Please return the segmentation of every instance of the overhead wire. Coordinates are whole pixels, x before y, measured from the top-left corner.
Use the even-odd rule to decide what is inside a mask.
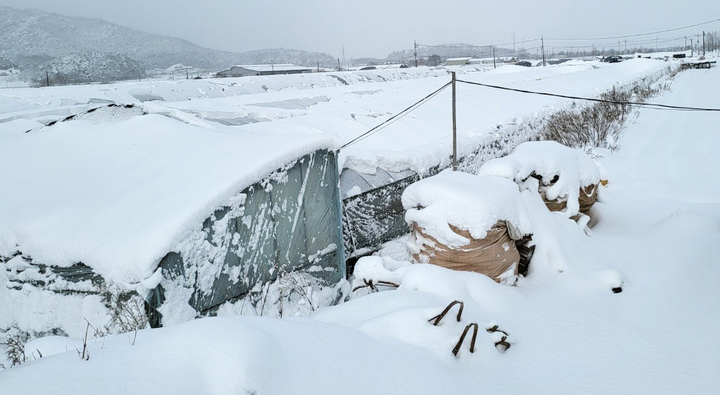
[[[456,82],[485,87],[494,89],[517,92],[520,93],[537,95],[564,98],[569,99],[623,105],[631,105],[642,106],[651,109],[675,110],[682,111],[693,111],[716,112],[720,112],[720,108],[709,108],[697,107],[679,106],[651,103],[640,102],[618,101],[584,97],[543,92],[520,89],[481,83],[457,79]]]
[[[668,105],[653,103],[608,100],[527,90],[462,80],[457,79],[456,82],[496,89],[521,93],[569,99],[612,104],[641,106],[649,109],[662,110],[708,112],[720,112],[720,108],[710,108]],[[433,92],[376,126],[346,143],[339,148],[343,149],[362,140],[392,124],[399,119],[407,115],[437,95],[453,83],[449,82]],[[622,39],[671,32],[704,25],[720,21],[720,19],[713,20],[691,25],[651,32],[628,35],[596,38],[545,38],[544,41],[578,41]],[[520,44],[544,40],[541,38],[530,39],[498,44],[478,45],[466,44],[433,45],[417,44],[418,47],[450,47],[455,46],[460,47],[467,46],[474,47],[493,46],[498,47],[503,45]],[[678,41],[684,38],[677,38],[673,39],[653,40],[645,42],[635,41],[632,45],[654,44]],[[573,48],[595,47],[593,45],[569,47]],[[539,46],[530,48],[522,48],[526,50],[539,49],[543,47]],[[556,46],[552,47],[565,48],[569,46]]]
[[[441,87],[393,116],[359,136],[351,140],[340,147],[341,150],[379,131],[393,123],[399,119],[410,113],[437,95],[453,83],[452,82],[448,82]]]
[[[548,37],[544,37],[545,47],[551,46],[563,48],[563,45],[552,45],[551,41],[595,41],[623,39],[653,35],[682,30],[705,25],[711,24],[716,22],[720,22],[720,18],[704,22],[667,29],[649,32],[625,35],[602,37],[586,38],[576,38],[562,37],[558,38]],[[432,48],[443,47],[494,47],[501,47],[501,46],[522,44],[544,40],[542,37],[522,40],[497,44],[486,44],[482,45],[468,44],[445,44],[431,45],[418,43],[417,47],[428,47]],[[631,45],[639,45],[677,41],[684,38],[670,39],[665,39],[658,41],[654,40],[645,42],[625,43]],[[576,48],[590,47],[593,45],[581,46],[577,45],[571,47]],[[540,46],[529,48],[522,48],[525,50],[541,48]],[[614,44],[607,44],[614,47]]]
[[[682,106],[669,105],[663,104],[642,102],[620,101],[585,97],[544,92],[527,90],[521,89],[456,79],[456,83],[461,83],[495,89],[527,94],[563,98],[568,99],[611,104],[639,106],[656,110],[686,111],[693,112],[720,112],[720,108],[713,108]],[[452,81],[445,84],[438,89],[424,97],[398,113],[364,133],[344,144],[339,149],[343,149],[364,139],[388,126],[403,117],[407,115],[437,95],[453,83]]]
[[[629,35],[615,36],[604,37],[590,38],[546,38],[547,40],[568,41],[580,41],[603,40],[616,39],[638,37],[649,35],[658,34],[681,30],[700,26],[709,24],[720,21],[720,18],[708,21],[691,25],[668,29],[651,32],[634,34]]]

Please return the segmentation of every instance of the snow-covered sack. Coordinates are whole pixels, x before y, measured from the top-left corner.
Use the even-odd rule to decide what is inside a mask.
[[[485,274],[499,282],[515,284],[520,256],[513,241],[531,233],[527,214],[524,209],[517,185],[511,181],[500,177],[479,177],[471,174],[446,170],[437,175],[420,181],[408,187],[402,195],[403,206],[407,210],[405,218],[411,229],[411,237],[407,245],[415,261],[421,263],[431,263],[452,269],[473,271]]]
[[[522,190],[538,191],[551,211],[562,211],[569,217],[575,216],[580,212],[587,214],[596,199],[600,175],[598,168],[594,161],[581,150],[570,148],[553,141],[539,141],[520,144],[510,155],[488,161],[479,169],[478,174],[482,176],[499,176],[515,181]]]

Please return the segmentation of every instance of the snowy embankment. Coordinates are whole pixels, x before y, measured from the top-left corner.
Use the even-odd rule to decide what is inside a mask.
[[[90,341],[90,360],[82,361],[73,347],[46,339],[29,344],[26,352],[43,351],[43,358],[0,373],[0,386],[5,393],[91,393],[258,394],[319,394],[385,392],[415,394],[457,393],[534,394],[704,394],[716,392],[720,384],[720,344],[715,340],[720,334],[720,273],[714,246],[720,243],[719,157],[713,152],[720,143],[717,113],[641,110],[637,121],[626,130],[617,153],[607,153],[601,161],[609,182],[592,211],[598,222],[588,235],[566,216],[540,211],[542,202],[523,193],[533,213],[538,247],[529,274],[514,287],[502,286],[481,275],[451,271],[428,265],[402,266],[388,256],[384,263],[400,285],[399,289],[367,295],[339,306],[323,309],[308,319],[273,319],[250,317],[227,317],[203,319],[162,329],[141,331],[134,346],[128,334]],[[720,107],[720,69],[686,71],[677,76],[670,92],[652,100],[663,104]],[[475,354],[468,351],[468,338],[456,358],[450,352],[464,327],[473,321],[480,325]],[[454,322],[454,309],[437,328],[427,322],[454,299],[466,302],[461,322]],[[501,354],[493,346],[497,336],[483,330],[494,325],[509,333],[510,349]],[[613,294],[609,288],[623,281],[623,293]],[[69,347],[69,352],[50,356],[54,344],[59,352]]]

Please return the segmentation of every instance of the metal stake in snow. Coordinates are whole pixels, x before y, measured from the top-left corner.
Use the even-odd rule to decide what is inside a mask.
[[[451,71],[452,81],[451,79],[452,89],[452,120],[453,142],[453,159],[452,157],[453,165],[453,171],[457,171],[457,151],[456,118],[456,73]]]

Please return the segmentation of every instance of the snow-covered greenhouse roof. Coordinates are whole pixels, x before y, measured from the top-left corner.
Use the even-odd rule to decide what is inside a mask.
[[[333,136],[306,129],[291,134],[269,133],[258,134],[198,119],[179,112],[146,103],[144,108],[119,106],[107,107],[49,126],[23,119],[0,123],[0,187],[2,194],[0,209],[0,256],[11,256],[17,251],[42,263],[67,267],[81,261],[106,278],[125,283],[133,283],[150,277],[158,261],[189,231],[241,191],[289,162],[317,149],[335,149],[339,143]]]

